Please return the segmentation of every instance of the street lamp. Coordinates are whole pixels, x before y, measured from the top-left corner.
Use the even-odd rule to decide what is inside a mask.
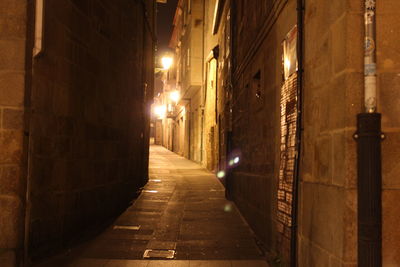
[[[166,106],[164,105],[158,105],[160,106],[155,106],[154,109],[154,114],[160,119],[161,119],[165,118],[166,114]]]
[[[176,103],[178,102],[180,98],[180,94],[179,91],[172,91],[170,94],[170,99]]]
[[[173,61],[172,57],[167,56],[163,56],[165,57],[162,57],[161,62],[164,70],[168,70],[172,65]]]

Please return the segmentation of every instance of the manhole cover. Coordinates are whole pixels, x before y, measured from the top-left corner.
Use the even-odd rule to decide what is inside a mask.
[[[115,230],[136,230],[136,231],[140,229],[140,225],[131,225],[133,226],[125,225],[116,225],[112,228]]]
[[[143,258],[160,258],[169,259],[173,259],[175,255],[175,250],[167,250],[151,249],[147,249],[144,253]]]

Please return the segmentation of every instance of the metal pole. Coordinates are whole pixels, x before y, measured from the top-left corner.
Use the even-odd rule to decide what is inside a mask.
[[[365,25],[365,39],[364,52],[365,50],[364,59],[364,79],[365,83],[364,90],[364,101],[365,109],[367,113],[371,113],[376,112],[377,108],[376,74],[376,24],[375,13],[376,5],[375,0],[365,0],[365,11],[364,15]]]
[[[383,135],[381,132],[381,114],[377,113],[376,67],[375,10],[376,4],[375,0],[365,0],[365,11],[364,15],[365,23],[365,36],[364,77],[364,103],[365,113],[358,114],[357,119],[357,132],[354,136],[357,142],[357,163],[358,179],[357,183],[358,197],[358,267],[382,267],[382,199],[381,195],[382,187],[381,160],[381,142]]]
[[[363,113],[358,115],[357,120],[357,132],[355,135],[357,142],[358,183],[357,181],[358,193],[358,267],[380,267],[382,263],[382,211],[381,192],[382,188],[381,175],[381,141],[382,137],[381,128],[381,115],[377,113]]]

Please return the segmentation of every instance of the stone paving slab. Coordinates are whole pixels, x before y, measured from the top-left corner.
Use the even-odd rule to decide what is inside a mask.
[[[63,266],[74,267],[270,267],[265,261],[257,260],[239,260],[235,261],[225,260],[190,260],[175,260],[171,261],[161,260],[154,261],[148,260],[110,260],[88,259],[78,259],[70,262]]]
[[[225,267],[260,267],[267,266],[264,257],[256,244],[254,235],[242,218],[233,203],[225,199],[223,186],[214,175],[202,168],[197,164],[183,158],[159,146],[151,146],[149,171],[150,179],[138,199],[112,225],[96,238],[73,249],[68,253],[55,258],[40,266],[105,266],[109,267],[128,266],[150,267],[154,266]],[[143,254],[146,249],[176,249],[175,260],[142,260]],[[140,225],[139,230],[114,229],[115,225],[135,226]]]

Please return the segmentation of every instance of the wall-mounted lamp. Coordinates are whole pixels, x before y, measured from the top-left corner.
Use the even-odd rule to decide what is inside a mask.
[[[167,109],[165,105],[154,106],[154,111],[153,111],[156,116],[158,116],[159,119],[162,119],[166,117],[166,113]]]
[[[170,94],[170,99],[176,103],[178,102],[180,98],[180,94],[179,91],[172,91]]]
[[[172,65],[173,63],[173,58],[168,56],[164,56],[163,58],[162,56],[161,62],[164,70],[168,70]]]

